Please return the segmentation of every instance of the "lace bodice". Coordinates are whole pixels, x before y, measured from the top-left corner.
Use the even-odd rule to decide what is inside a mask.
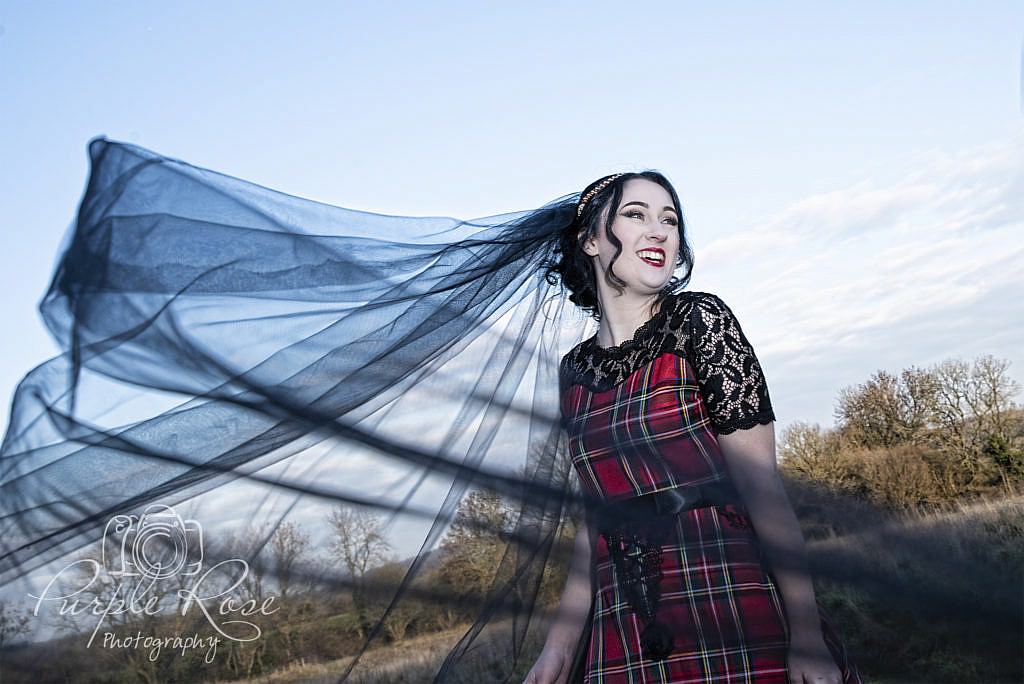
[[[717,295],[701,292],[682,292],[668,297],[657,314],[641,326],[629,341],[605,349],[596,344],[596,335],[574,347],[562,358],[561,375],[563,384],[581,384],[595,392],[608,391],[628,378],[639,369],[665,353],[672,353],[687,359],[696,371],[701,393],[710,418],[718,433],[723,434],[769,422],[775,419],[762,369],[733,312]]]

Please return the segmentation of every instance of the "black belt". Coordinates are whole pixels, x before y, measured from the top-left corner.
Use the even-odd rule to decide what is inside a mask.
[[[717,481],[698,485],[691,485],[655,492],[631,499],[609,502],[598,506],[593,512],[597,528],[604,537],[614,564],[616,579],[634,611],[647,624],[640,636],[641,648],[645,655],[656,660],[664,659],[671,653],[673,646],[672,633],[656,620],[657,605],[659,601],[662,557],[662,546],[675,528],[675,516],[683,511],[712,506],[739,504],[741,499],[730,481]]]
[[[683,511],[710,506],[720,506],[740,503],[740,498],[731,481],[725,480],[695,485],[686,485],[670,489],[658,491],[637,497],[604,503],[596,507],[593,513],[597,522],[597,527],[601,532],[612,531],[635,523],[652,520],[665,516],[673,516]]]

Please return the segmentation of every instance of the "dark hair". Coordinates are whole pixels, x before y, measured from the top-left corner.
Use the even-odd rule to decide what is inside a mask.
[[[622,245],[611,229],[621,202],[624,183],[634,179],[645,179],[658,184],[668,192],[678,215],[679,249],[676,268],[682,268],[682,275],[674,275],[658,295],[658,304],[668,295],[679,291],[689,282],[693,266],[693,254],[687,240],[681,204],[675,189],[665,176],[658,171],[649,171],[623,173],[609,182],[613,176],[605,176],[593,182],[580,194],[581,199],[600,185],[605,184],[597,193],[587,199],[580,214],[562,231],[556,252],[560,257],[546,268],[546,280],[555,285],[557,278],[570,292],[570,301],[600,319],[601,315],[597,294],[596,274],[592,260],[582,249],[582,244],[599,230],[603,210],[608,207],[603,227],[605,235],[616,248],[616,253],[604,274],[605,281],[621,293],[625,284],[613,271],[614,264],[621,253]]]

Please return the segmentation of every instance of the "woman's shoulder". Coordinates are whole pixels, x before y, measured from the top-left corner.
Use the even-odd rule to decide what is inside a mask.
[[[706,292],[693,292],[692,303],[688,308],[687,317],[690,321],[690,329],[694,335],[701,337],[708,331],[714,331],[726,328],[739,328],[739,324],[734,313],[727,303],[717,294]]]
[[[695,304],[705,309],[714,308],[721,308],[725,306],[725,303],[721,297],[715,293],[703,291],[693,291],[687,290],[674,295],[677,299],[676,306],[680,309],[684,309],[688,313]]]
[[[681,338],[689,337],[695,312],[698,318],[705,319],[731,315],[731,311],[722,298],[713,292],[687,290],[671,295],[665,303],[668,309],[668,315],[664,326],[664,330],[675,334]]]

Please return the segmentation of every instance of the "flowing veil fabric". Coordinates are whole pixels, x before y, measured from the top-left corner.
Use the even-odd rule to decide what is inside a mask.
[[[572,221],[578,196],[566,196],[534,211],[466,221],[373,215],[297,198],[122,143],[97,137],[89,145],[92,174],[40,313],[63,353],[29,372],[16,391],[0,460],[0,586],[11,588],[77,550],[100,541],[112,517],[140,512],[149,505],[202,501],[206,533],[213,535],[213,520],[277,522],[310,506],[342,503],[385,513],[414,559],[389,606],[401,607],[468,490],[483,486],[516,503],[516,525],[478,618],[436,674],[439,679],[455,678],[480,636],[502,629],[489,648],[507,648],[507,670],[493,673],[500,681],[522,666],[524,636],[536,614],[537,592],[568,505],[574,502],[559,421],[558,361],[586,333],[587,319],[543,273],[541,266],[556,254],[559,230]],[[336,566],[326,578],[342,586],[350,579]]]

